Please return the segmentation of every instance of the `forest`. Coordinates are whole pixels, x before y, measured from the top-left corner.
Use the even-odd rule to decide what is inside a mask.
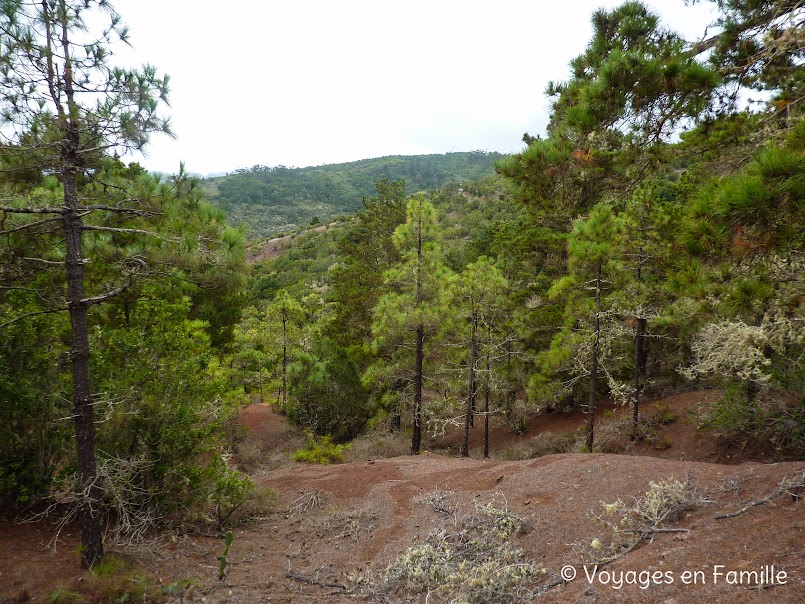
[[[719,0],[713,36],[693,44],[669,29],[640,1],[592,14],[593,38],[571,63],[569,79],[546,85],[552,111],[546,136],[523,135],[523,151],[510,156],[488,153],[449,154],[435,164],[422,157],[303,171],[259,166],[204,183],[183,171],[167,177],[119,160],[122,151],[146,147],[152,134],[171,131],[164,110],[169,81],[152,67],[124,71],[109,64],[108,40],[127,33],[115,12],[109,29],[96,33],[83,25],[94,1],[48,0],[40,5],[4,0],[0,13],[0,236],[0,503],[5,509],[48,511],[81,526],[81,565],[91,567],[104,558],[105,542],[135,541],[153,531],[192,522],[229,527],[255,495],[254,481],[231,460],[239,438],[234,419],[251,402],[269,403],[309,439],[299,458],[326,463],[361,433],[392,432],[405,439],[411,454],[420,454],[424,435],[455,427],[465,434],[459,455],[467,457],[469,428],[501,421],[517,433],[533,413],[581,410],[588,415],[579,452],[597,452],[595,407],[606,399],[630,410],[629,438],[646,439],[641,403],[650,393],[716,386],[723,394],[695,420],[718,441],[763,447],[769,459],[805,458],[805,120],[804,11],[800,3],[781,0]],[[250,266],[245,259],[249,239],[336,216],[340,218],[325,232],[300,232],[284,254]]]
[[[300,168],[256,165],[248,169],[239,169],[225,176],[205,179],[201,183],[210,201],[226,210],[228,222],[236,226],[243,225],[250,237],[255,238],[290,232],[308,224],[331,219],[340,215],[350,214],[360,208],[360,200],[373,194],[375,182],[384,177],[405,182],[407,194],[439,188],[449,180],[460,182],[470,181],[494,174],[493,161],[504,157],[499,153],[479,151],[415,156],[392,156],[347,163]]]

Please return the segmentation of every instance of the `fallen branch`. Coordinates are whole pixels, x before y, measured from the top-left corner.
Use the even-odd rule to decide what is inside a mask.
[[[715,519],[719,520],[736,517],[748,511],[754,507],[761,505],[793,489],[801,488],[805,488],[805,469],[802,469],[798,476],[792,479],[785,476],[775,491],[757,500],[751,502],[742,508],[733,512],[715,515]]]
[[[346,586],[338,583],[328,583],[309,578],[289,570],[286,574],[286,578],[292,579],[301,582],[321,587],[338,589],[345,592],[349,589]]]

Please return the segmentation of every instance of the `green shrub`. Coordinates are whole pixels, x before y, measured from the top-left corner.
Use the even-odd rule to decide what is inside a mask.
[[[309,439],[304,449],[299,449],[292,454],[292,458],[297,461],[326,465],[330,463],[340,463],[344,461],[344,452],[350,450],[350,444],[336,444],[332,443],[330,437],[325,435]]]
[[[247,501],[249,494],[254,491],[254,485],[249,477],[227,466],[226,462],[220,456],[216,456],[207,468],[209,479],[212,485],[210,489],[210,500],[214,507],[214,514],[219,526],[223,526],[235,520],[233,516]]]
[[[357,368],[344,349],[338,348],[332,358],[322,361],[310,354],[300,352],[296,361],[289,366],[289,396],[287,414],[291,422],[318,435],[327,435],[337,442],[345,442],[357,435],[366,423],[368,416],[368,395],[363,387]]]
[[[75,604],[83,600],[82,599],[81,595],[64,587],[60,587],[49,593],[45,600],[49,604]]]
[[[410,438],[404,432],[390,432],[386,430],[373,430],[359,436],[350,443],[348,460],[362,461],[395,457],[406,455],[410,452]]]
[[[652,424],[666,425],[672,423],[678,419],[676,413],[673,412],[667,404],[665,405],[656,404],[652,406],[653,410],[651,417]]]
[[[655,449],[660,450],[666,450],[672,447],[673,442],[670,436],[666,436],[659,439],[654,446]]]
[[[772,447],[775,452],[799,455],[805,454],[805,400],[789,403],[772,392],[765,392],[751,399],[743,383],[734,383],[729,386],[719,400],[709,405],[703,405],[698,409],[697,427],[711,431],[718,438],[726,443],[740,446],[755,445],[765,448]]]

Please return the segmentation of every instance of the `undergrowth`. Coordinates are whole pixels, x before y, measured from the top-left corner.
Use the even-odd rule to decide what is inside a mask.
[[[344,452],[351,448],[350,444],[336,444],[332,443],[329,436],[310,437],[303,449],[298,449],[292,454],[292,458],[296,461],[300,461],[325,465],[332,463],[340,463],[344,462]]]
[[[620,499],[608,504],[602,502],[603,511],[590,514],[603,528],[603,532],[587,543],[575,544],[586,564],[600,566],[607,564],[637,548],[641,543],[659,533],[668,532],[683,532],[687,529],[668,528],[667,524],[678,520],[686,512],[710,501],[688,481],[684,482],[674,479],[649,484],[649,488],[644,495],[634,498],[630,504]]]
[[[516,546],[515,537],[529,529],[526,521],[508,511],[506,505],[496,506],[498,495],[488,503],[475,502],[473,511],[462,513],[455,501],[454,493],[437,491],[417,500],[431,507],[445,519],[443,526],[434,529],[421,544],[411,548],[393,561],[370,589],[378,599],[385,599],[394,594],[427,594],[426,602],[500,603],[531,602],[540,590],[540,584],[547,574],[547,570],[528,558],[527,554]]]
[[[708,430],[723,443],[742,447],[759,447],[778,457],[790,455],[800,458],[805,455],[805,400],[788,402],[770,392],[762,392],[755,398],[750,398],[747,394],[745,386],[741,384],[732,384],[725,391],[722,397],[714,403],[707,405],[700,405],[695,414],[697,428]]]

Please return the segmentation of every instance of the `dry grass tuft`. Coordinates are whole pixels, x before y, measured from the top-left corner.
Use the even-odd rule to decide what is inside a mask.
[[[688,529],[669,528],[666,524],[677,520],[687,511],[709,502],[707,498],[687,480],[684,482],[674,479],[650,483],[648,491],[642,496],[633,499],[632,503],[626,503],[620,499],[610,504],[602,503],[603,511],[597,514],[591,512],[592,517],[604,528],[604,532],[593,539],[589,543],[575,544],[586,564],[602,566],[611,562],[637,548],[643,540],[651,539],[656,534],[666,532],[686,532]]]
[[[425,594],[428,602],[506,603],[515,602],[531,602],[540,591],[540,586],[544,583],[547,571],[525,555],[515,544],[516,536],[529,530],[527,522],[508,511],[504,499],[502,507],[495,503],[503,497],[498,494],[488,503],[476,502],[473,511],[461,512],[453,492],[436,492],[419,498],[418,502],[427,505],[444,518],[444,526],[433,530],[421,545],[411,548],[388,566],[377,583],[370,583],[368,588],[376,599],[386,599],[395,594],[404,597]]]

